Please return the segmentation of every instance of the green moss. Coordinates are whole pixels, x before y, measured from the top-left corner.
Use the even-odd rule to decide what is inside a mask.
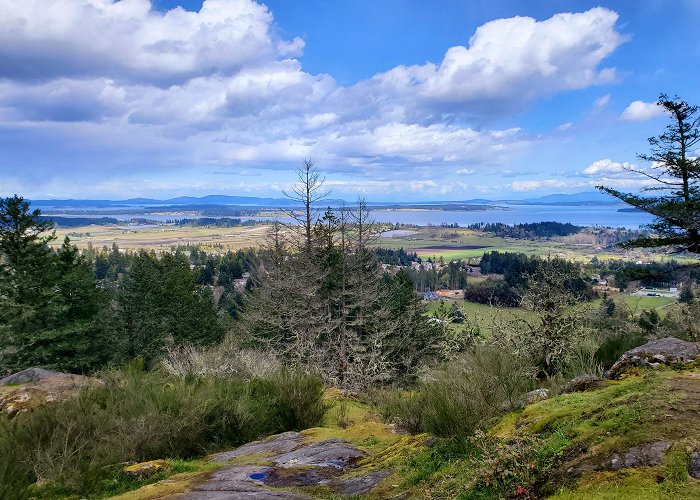
[[[661,467],[644,467],[636,469],[628,469],[615,472],[602,472],[589,474],[572,489],[563,489],[549,498],[559,500],[660,500],[694,500],[700,497],[700,481],[693,481],[680,487],[668,480],[664,480],[666,469]]]

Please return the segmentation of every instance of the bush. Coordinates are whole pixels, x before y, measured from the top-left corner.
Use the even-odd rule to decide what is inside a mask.
[[[557,367],[557,372],[563,375],[566,380],[570,380],[582,375],[590,375],[602,377],[604,369],[602,363],[596,358],[596,354],[600,348],[603,342],[595,335],[589,335],[580,339],[570,347]]]
[[[170,374],[181,377],[188,375],[207,376],[238,376],[246,378],[263,377],[279,370],[281,366],[279,361],[268,353],[260,351],[241,349],[228,338],[220,345],[213,347],[202,347],[189,344],[170,347],[166,351],[166,355],[161,362],[161,367]]]
[[[595,360],[600,363],[605,369],[609,369],[619,358],[623,354],[629,350],[644,344],[647,340],[643,334],[634,332],[636,333],[621,333],[609,336],[604,340],[598,349],[595,354]]]
[[[370,401],[375,407],[379,413],[380,417],[386,422],[393,423],[410,433],[416,434],[424,431],[423,416],[422,406],[423,402],[420,394],[414,391],[405,391],[394,389],[384,389],[371,392],[369,397]]]
[[[518,357],[492,346],[475,346],[470,352],[452,361],[433,373],[431,379],[420,383],[415,393],[397,393],[382,396],[378,401],[379,411],[387,420],[398,424],[412,432],[425,431],[440,437],[463,437],[471,434],[483,420],[496,416],[517,406],[520,399],[534,384],[535,369],[527,362]]]
[[[507,442],[503,442],[487,435],[479,430],[469,441],[478,452],[477,457],[479,466],[473,491],[480,493],[486,498],[541,498],[539,488],[546,480],[548,475],[560,461],[565,447],[568,443],[563,434],[555,433],[542,440],[539,436],[520,436]]]
[[[14,481],[18,488],[39,481],[53,487],[58,485],[70,494],[89,495],[99,491],[102,481],[119,474],[120,463],[165,458],[192,458],[227,446],[231,447],[270,434],[319,424],[327,409],[322,400],[323,386],[318,378],[300,372],[280,372],[266,378],[207,378],[192,376],[177,378],[158,371],[146,373],[138,363],[121,370],[103,374],[103,383],[87,389],[74,399],[41,407],[3,422],[6,430],[0,438],[0,450],[12,450],[12,460],[0,470],[4,481]]]

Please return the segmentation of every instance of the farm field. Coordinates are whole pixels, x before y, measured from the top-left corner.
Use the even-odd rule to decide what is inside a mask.
[[[556,256],[579,262],[589,262],[594,256],[600,260],[621,259],[632,261],[661,261],[671,259],[686,263],[698,262],[698,260],[674,256],[670,257],[658,252],[646,252],[622,250],[609,250],[598,248],[590,244],[576,244],[547,240],[538,241],[496,237],[490,234],[463,228],[446,228],[430,227],[414,227],[410,234],[402,235],[380,236],[373,244],[378,247],[403,248],[408,252],[414,252],[424,259],[428,258],[449,260],[479,258],[484,252],[497,251],[521,252],[528,255],[547,256]]]
[[[455,302],[469,320],[487,332],[491,332],[495,319],[524,318],[533,314],[520,308],[498,307],[461,300],[436,300],[426,304],[426,313],[433,316],[443,305],[448,312]],[[638,315],[644,310],[656,309],[661,317],[665,316],[669,307],[678,302],[676,299],[665,297],[632,296],[624,294],[614,295],[614,300],[625,305],[633,314]],[[583,306],[598,310],[603,299],[596,299]]]
[[[198,245],[209,251],[221,251],[234,250],[259,246],[264,242],[268,229],[267,225],[253,226],[229,227],[225,228],[204,226],[172,226],[168,225],[158,226],[99,226],[94,225],[76,228],[60,228],[56,230],[57,239],[55,244],[60,244],[67,235],[70,239],[71,243],[84,250],[91,244],[93,248],[111,247],[114,242],[122,249],[144,249],[160,251],[169,250],[172,246],[183,245]]]
[[[463,228],[413,227],[409,230],[384,232],[373,241],[372,246],[398,249],[403,248],[408,252],[415,252],[422,258],[451,260],[462,259],[479,259],[484,252],[497,251],[521,252],[530,255],[563,257],[570,260],[586,262],[595,257],[599,259],[624,259],[630,261],[664,260],[672,257],[659,253],[596,249],[591,245],[569,244],[558,241],[539,241],[504,238]],[[126,224],[122,226],[106,225],[95,225],[73,228],[56,228],[56,245],[60,245],[66,235],[78,248],[85,249],[90,245],[94,248],[111,247],[114,242],[122,249],[145,249],[163,251],[178,245],[197,245],[208,251],[219,252],[260,246],[265,241],[269,225],[231,227],[158,225],[130,226]],[[673,259],[684,262],[698,262],[698,259],[684,259],[674,255]]]

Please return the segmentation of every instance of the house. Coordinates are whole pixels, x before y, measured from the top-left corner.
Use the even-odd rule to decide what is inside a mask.
[[[242,292],[244,291],[250,277],[250,273],[248,272],[244,272],[246,273],[243,273],[241,278],[238,278],[233,281],[234,287],[237,291]]]
[[[422,295],[423,300],[427,301],[431,301],[438,300],[440,297],[437,293],[430,291],[426,292],[425,291]]]
[[[607,285],[608,284],[600,284],[596,285],[593,285],[592,289],[595,294],[600,297],[606,295],[615,293],[619,293],[621,291],[619,288]]]
[[[435,291],[440,297],[452,300],[464,300],[464,290],[460,289],[458,290],[441,290]]]

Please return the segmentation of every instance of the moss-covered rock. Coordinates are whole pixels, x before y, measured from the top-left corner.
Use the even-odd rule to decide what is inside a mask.
[[[655,340],[630,350],[623,354],[608,372],[608,379],[618,379],[631,368],[640,367],[647,367],[654,368],[661,365],[678,365],[682,366],[691,364],[700,359],[700,343],[690,342],[671,337]]]
[[[122,470],[125,474],[139,478],[144,478],[149,477],[157,473],[167,470],[170,466],[168,462],[164,460],[152,460],[150,461],[142,462],[126,466]]]

